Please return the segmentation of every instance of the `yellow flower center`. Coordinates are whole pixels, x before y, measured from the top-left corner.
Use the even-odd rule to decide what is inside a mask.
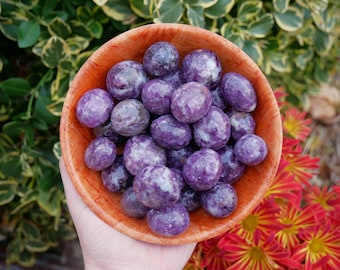
[[[312,240],[309,244],[309,248],[311,252],[316,253],[323,252],[325,248],[324,243],[322,240],[316,238]]]
[[[286,119],[283,124],[285,129],[286,129],[286,130],[291,136],[295,138],[299,132],[300,131],[300,127],[296,121],[293,121],[296,119]]]
[[[253,247],[250,251],[250,256],[252,260],[256,261],[260,261],[264,259],[264,253],[261,249],[257,247]]]
[[[258,224],[258,217],[255,215],[249,215],[249,216],[245,218],[242,222],[242,225],[245,230],[248,231],[252,232],[255,231],[256,228]]]

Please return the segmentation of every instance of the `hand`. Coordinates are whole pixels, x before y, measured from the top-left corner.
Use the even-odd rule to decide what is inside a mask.
[[[119,270],[130,269],[137,270],[141,269],[150,270],[154,269],[161,270],[173,270],[182,269],[190,257],[195,247],[196,243],[174,246],[157,245],[143,242],[133,239],[117,231],[98,218],[85,204],[76,191],[68,175],[62,157],[60,163],[60,169],[66,196],[68,207],[76,228],[82,251],[86,270],[98,269],[99,270]]]

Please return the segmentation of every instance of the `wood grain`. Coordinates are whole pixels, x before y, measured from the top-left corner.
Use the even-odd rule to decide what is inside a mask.
[[[139,240],[159,244],[166,244],[171,245],[202,241],[219,235],[244,219],[260,202],[270,186],[276,173],[281,154],[282,140],[282,131],[280,113],[270,85],[257,65],[240,49],[224,38],[209,31],[191,26],[179,24],[153,24],[133,29],[115,37],[100,47],[85,63],[78,72],[71,85],[66,97],[62,112],[60,127],[60,137],[62,153],[67,170],[76,189],[90,209],[108,224],[119,231]],[[256,122],[256,133],[266,141],[269,151],[268,156],[262,164],[254,167],[248,167],[244,175],[235,185],[239,198],[238,208],[231,216],[220,219],[211,217],[201,209],[191,213],[191,222],[187,231],[176,237],[165,237],[157,235],[150,231],[145,221],[127,217],[120,210],[120,195],[111,193],[103,187],[99,173],[89,170],[85,165],[83,159],[85,148],[94,137],[90,129],[84,127],[77,121],[75,110],[76,104],[80,97],[88,90],[95,87],[101,87],[105,89],[105,79],[107,71],[116,63],[123,60],[131,60],[141,61],[145,50],[153,43],[161,40],[171,42],[179,49],[181,60],[185,54],[195,49],[204,48],[213,50],[220,58],[223,68],[223,72],[234,71],[240,73],[249,79],[256,89],[258,105],[253,115]]]

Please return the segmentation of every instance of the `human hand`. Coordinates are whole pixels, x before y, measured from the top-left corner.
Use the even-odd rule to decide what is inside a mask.
[[[66,196],[67,204],[75,226],[78,236],[83,255],[85,267],[86,270],[123,270],[127,269],[140,270],[173,270],[182,269],[190,257],[195,247],[196,243],[173,246],[159,245],[142,242],[129,237],[117,231],[98,218],[85,204],[75,189],[68,175],[62,157],[60,160],[60,170]]]

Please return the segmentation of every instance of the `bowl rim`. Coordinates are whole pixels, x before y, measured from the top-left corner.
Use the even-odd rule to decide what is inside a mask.
[[[175,23],[163,23],[161,24],[151,24],[137,27],[126,31],[112,38],[106,42],[90,56],[80,68],[71,83],[64,102],[60,122],[60,141],[62,156],[67,171],[76,190],[89,208],[100,218],[109,225],[118,231],[138,240],[156,244],[176,245],[206,240],[219,235],[226,231],[244,219],[261,201],[270,187],[273,181],[279,165],[280,155],[282,148],[282,129],[280,112],[272,89],[264,74],[255,62],[238,47],[230,41],[220,35],[209,30],[190,25]],[[79,164],[82,160],[74,154],[75,148],[71,145],[75,143],[71,135],[74,132],[80,132],[85,134],[86,140],[92,140],[87,128],[83,127],[72,127],[71,121],[74,117],[72,107],[76,103],[75,94],[79,85],[81,85],[83,76],[87,76],[90,70],[94,65],[98,67],[98,59],[100,59],[102,52],[111,49],[119,44],[130,38],[135,38],[142,33],[157,31],[163,35],[162,40],[167,39],[166,31],[171,31],[174,33],[179,30],[183,34],[189,34],[193,31],[198,34],[207,39],[212,39],[217,42],[221,46],[227,46],[232,48],[234,54],[240,57],[240,66],[246,61],[248,71],[256,71],[253,76],[255,83],[261,83],[261,87],[265,88],[267,92],[266,102],[271,104],[273,112],[272,123],[268,123],[268,128],[274,130],[275,151],[276,155],[271,156],[272,165],[267,168],[265,180],[263,180],[263,184],[256,195],[250,200],[248,204],[244,204],[237,216],[232,215],[224,219],[229,222],[217,221],[218,226],[205,230],[203,224],[200,224],[200,228],[194,230],[189,234],[185,233],[174,237],[166,237],[157,235],[142,228],[140,231],[127,225],[122,219],[117,219],[109,213],[103,213],[102,208],[103,204],[108,203],[97,197],[93,197],[89,196],[87,188],[84,186],[82,177],[78,173],[80,169]],[[104,192],[100,188],[95,192]]]

